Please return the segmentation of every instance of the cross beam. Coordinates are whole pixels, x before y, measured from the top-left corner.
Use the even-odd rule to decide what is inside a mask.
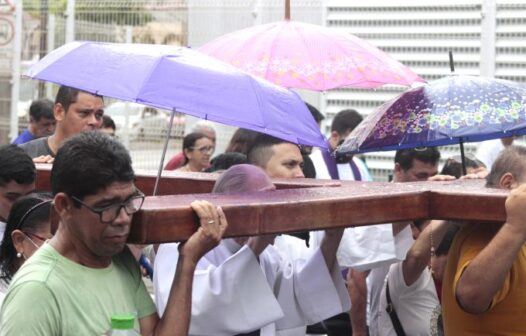
[[[225,236],[243,236],[313,230],[320,230],[328,228],[358,226],[421,219],[443,219],[481,221],[505,221],[504,203],[507,195],[506,191],[484,188],[482,180],[469,181],[402,183],[356,182],[342,181],[340,186],[327,187],[333,182],[307,179],[281,180],[274,181],[282,190],[252,193],[224,194],[208,194],[217,175],[203,174],[168,174],[161,182],[164,192],[173,194],[163,196],[147,197],[141,211],[134,215],[129,241],[136,243],[155,243],[185,240],[195,231],[198,224],[197,219],[189,205],[194,200],[208,200],[222,207],[229,221],[229,227]],[[154,174],[138,173],[136,184],[148,192],[153,185]],[[37,188],[42,190],[49,179],[49,169],[38,169]]]
[[[158,195],[174,195],[204,193],[210,193],[219,174],[213,173],[181,173],[173,171],[163,171],[163,175],[159,184]],[[329,185],[340,185],[339,182],[333,181],[309,179],[272,179],[278,189],[305,188],[310,187],[319,187]],[[157,172],[149,170],[137,170],[135,184],[145,195],[149,196],[153,194],[154,185]],[[36,190],[51,191],[50,177],[51,169],[51,165],[47,164],[37,164]]]

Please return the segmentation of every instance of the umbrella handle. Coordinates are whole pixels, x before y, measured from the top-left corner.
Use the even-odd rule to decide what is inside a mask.
[[[461,155],[462,169],[462,175],[467,175],[466,164],[463,139],[461,137],[459,142]]]
[[[455,71],[453,57],[453,53],[451,49],[449,52],[449,61],[451,73],[454,73]]]
[[[290,19],[290,0],[285,0],[285,20],[289,21]]]
[[[160,163],[157,176],[155,182],[153,193],[153,197],[157,195],[158,187],[163,168],[168,145],[170,137],[173,124],[174,116],[176,111],[174,109],[171,113],[170,120],[166,137]]]

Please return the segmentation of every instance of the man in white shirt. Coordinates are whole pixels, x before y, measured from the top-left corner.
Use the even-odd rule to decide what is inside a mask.
[[[350,109],[339,111],[334,118],[331,125],[331,132],[328,140],[330,147],[330,152],[323,150],[314,151],[310,156],[313,162],[316,172],[315,178],[320,179],[348,180],[355,181],[371,181],[372,179],[368,170],[364,162],[360,159],[356,157],[340,159],[332,156],[333,152],[358,125],[364,119],[357,111]]]
[[[190,328],[190,335],[231,335],[239,333],[256,332],[261,335],[305,335],[304,325],[317,322],[349,308],[349,302],[335,257],[336,247],[340,237],[337,233],[328,237],[322,247],[308,253],[306,258],[293,259],[279,251],[273,246],[268,246],[274,237],[263,236],[246,238],[226,239],[199,262],[194,280],[194,294],[192,298],[192,318]],[[231,168],[222,174],[216,182],[213,192],[254,192],[274,189],[272,183],[260,168],[250,165],[239,165]],[[155,261],[154,283],[158,310],[163,312],[171,278],[176,268],[172,261],[178,257],[177,244],[162,244],[159,248]],[[305,245],[300,240],[298,246]]]
[[[436,147],[421,147],[420,148],[404,149],[396,152],[394,161],[395,163],[394,168],[393,183],[399,183],[425,181],[436,181],[451,180],[456,179],[452,176],[444,175],[437,175],[438,171],[438,164],[440,157],[440,153]],[[380,300],[385,278],[389,270],[389,265],[383,265],[383,266],[371,269],[369,277],[370,289],[370,311],[369,330],[371,335],[378,335],[378,322],[380,311]],[[394,223],[392,227],[395,244],[397,259],[399,261],[403,260],[412,243],[411,232],[408,226],[408,222],[402,223]]]
[[[415,241],[407,253],[405,260],[391,265],[380,296],[378,328],[378,336],[398,336],[402,329],[406,335],[424,336],[433,335],[438,326],[438,317],[441,313],[438,288],[441,288],[442,278],[449,248],[457,230],[456,226],[446,221],[416,221],[410,225]]]

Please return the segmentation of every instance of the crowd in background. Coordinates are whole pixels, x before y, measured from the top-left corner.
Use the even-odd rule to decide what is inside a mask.
[[[31,104],[29,126],[12,144],[0,147],[0,219],[3,238],[0,250],[0,290],[3,302],[0,312],[0,335],[99,335],[109,332],[112,314],[134,313],[135,327],[142,335],[294,335],[317,334],[340,335],[517,335],[526,333],[521,319],[524,300],[526,219],[522,204],[526,199],[526,148],[513,145],[513,139],[500,139],[480,145],[476,155],[466,156],[467,175],[463,175],[460,156],[449,157],[439,172],[440,151],[432,147],[397,150],[393,164],[393,183],[463,179],[486,179],[486,187],[513,190],[506,201],[507,223],[461,223],[439,220],[414,221],[283,235],[270,235],[221,239],[229,221],[220,208],[200,200],[190,204],[200,220],[200,228],[185,242],[150,246],[143,254],[140,247],[125,245],[133,214],[141,209],[145,195],[135,187],[130,155],[115,137],[115,123],[104,114],[104,102],[101,96],[62,86],[54,102],[39,99]],[[215,153],[216,131],[210,122],[198,122],[182,140],[182,150],[170,159],[163,169],[181,172],[218,172],[213,193],[274,191],[273,178],[312,178],[332,180],[372,181],[366,162],[358,155],[343,160],[330,155],[363,119],[356,110],[345,109],[334,116],[328,138],[330,151],[309,148],[245,129],[237,129],[224,153]],[[52,163],[51,191],[35,191],[35,163]],[[151,294],[145,288],[143,274],[149,274],[153,283]],[[318,125],[324,115],[307,103]],[[51,228],[51,208],[60,221],[57,230]]]

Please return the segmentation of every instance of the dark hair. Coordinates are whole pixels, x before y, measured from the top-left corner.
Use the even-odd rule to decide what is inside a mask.
[[[48,193],[33,193],[25,196],[21,197],[15,201],[10,211],[6,224],[6,228],[0,250],[0,277],[5,283],[9,283],[16,272],[18,266],[15,262],[17,253],[11,235],[14,230],[20,230],[27,233],[35,233],[41,228],[49,224],[52,196]]]
[[[66,86],[61,86],[58,91],[55,100],[55,104],[60,103],[63,108],[65,112],[67,112],[71,104],[76,103],[79,93],[82,92],[98,97],[103,98],[102,96],[94,94],[74,88]]]
[[[331,125],[331,132],[336,131],[340,135],[344,134],[350,130],[354,130],[360,123],[364,118],[355,110],[351,109],[347,109],[339,112],[334,118]]]
[[[79,89],[74,88],[66,86],[61,86],[58,91],[55,100],[55,104],[56,104],[60,103],[64,110],[65,111],[69,110],[69,106],[77,101],[77,98],[80,91]]]
[[[438,256],[447,255],[453,241],[455,235],[459,230],[459,226],[454,223],[456,222],[449,222],[448,224],[449,226],[442,240],[438,246],[436,250],[436,255]]]
[[[111,128],[115,131],[116,130],[116,126],[115,123],[112,118],[108,115],[103,115],[102,120],[102,124],[101,128]]]
[[[5,145],[0,147],[0,186],[3,186],[13,180],[19,184],[29,184],[35,182],[36,169],[32,159],[19,147],[15,145]]]
[[[54,103],[50,100],[46,98],[35,100],[31,103],[29,110],[29,115],[34,121],[38,121],[43,118],[48,119],[54,119],[54,115],[53,111]]]
[[[194,147],[196,142],[200,139],[205,138],[209,138],[203,133],[197,132],[193,132],[188,134],[183,138],[183,147],[182,147],[184,158],[183,166],[187,164],[189,160],[187,156],[186,157],[185,149],[191,150],[192,147]]]
[[[447,159],[440,173],[440,174],[445,175],[449,175],[454,176],[459,179],[463,174],[462,169],[462,161],[460,155],[456,155]],[[475,157],[471,155],[465,155],[465,162],[466,168],[473,168],[486,167],[483,163]]]
[[[51,172],[51,184],[53,195],[61,192],[82,199],[87,195],[93,195],[115,182],[128,182],[133,181],[135,177],[129,153],[121,143],[97,131],[88,131],[76,135],[64,142],[57,152]]]
[[[306,102],[305,103],[311,114],[316,122],[317,123],[319,123],[325,119],[324,115],[315,107],[312,105]]]
[[[251,148],[249,149],[247,157],[249,163],[263,168],[265,167],[270,159],[274,154],[272,147],[283,143],[290,143],[288,141],[271,136],[271,135],[260,133],[254,140]]]
[[[399,164],[401,168],[405,171],[411,169],[413,164],[413,160],[417,160],[429,164],[436,165],[440,158],[440,153],[436,147],[417,147],[419,148],[404,149],[396,151],[394,162]]]
[[[239,128],[234,133],[225,151],[226,152],[236,152],[241,153],[247,155],[249,149],[252,145],[259,133],[254,131],[245,129]]]
[[[502,150],[493,164],[489,173],[486,178],[486,187],[498,187],[502,176],[507,173],[511,173],[516,180],[522,179],[526,171],[526,147],[513,145],[511,145]]]
[[[204,171],[207,172],[216,172],[216,171],[229,169],[230,167],[235,165],[247,163],[247,158],[245,154],[234,152],[227,152],[214,157],[211,161],[211,166]]]

